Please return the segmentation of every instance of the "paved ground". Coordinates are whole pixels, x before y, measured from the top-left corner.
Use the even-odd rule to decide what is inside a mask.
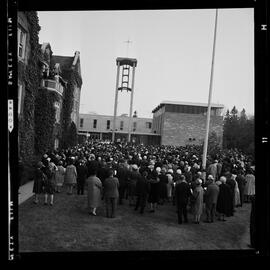
[[[21,252],[36,251],[99,251],[104,250],[108,251],[123,250],[208,250],[231,249],[248,249],[249,239],[249,226],[250,204],[246,204],[241,208],[237,208],[236,214],[232,217],[228,218],[226,222],[217,221],[211,224],[206,223],[202,223],[198,225],[190,223],[188,224],[178,225],[175,209],[171,204],[161,205],[156,213],[151,213],[147,212],[142,216],[127,205],[127,201],[123,206],[118,207],[117,217],[114,219],[109,219],[105,217],[104,206],[97,210],[98,216],[89,216],[87,212],[86,195],[81,196],[75,195],[67,195],[65,192],[55,195],[55,202],[54,206],[47,206],[43,205],[43,201],[38,205],[33,204],[31,197],[19,206],[19,249]],[[192,221],[192,215],[188,216]]]

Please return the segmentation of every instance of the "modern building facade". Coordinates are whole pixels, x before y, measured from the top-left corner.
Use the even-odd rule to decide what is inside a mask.
[[[102,115],[94,114],[80,114],[79,135],[87,137],[91,139],[95,139],[112,140],[113,126],[113,116]],[[131,125],[132,125],[131,134],[131,142],[135,143],[152,144],[159,144],[159,136],[152,133],[152,118],[145,118],[133,117]],[[126,115],[116,116],[115,133],[115,139],[119,141],[126,142],[128,141],[129,126],[129,122],[130,118]]]
[[[178,102],[163,101],[152,111],[153,115],[153,119],[152,132],[156,134],[160,135],[160,139],[161,145],[173,145],[184,146],[190,144],[202,144],[205,136],[206,128],[206,119],[208,104],[204,103]],[[223,129],[223,122],[222,111],[224,106],[220,104],[211,104],[211,113],[209,134],[214,131],[221,140],[222,143]]]

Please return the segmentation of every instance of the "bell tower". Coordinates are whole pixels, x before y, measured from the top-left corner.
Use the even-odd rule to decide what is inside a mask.
[[[117,71],[116,81],[115,98],[114,109],[113,124],[112,139],[113,143],[115,141],[116,121],[117,109],[118,99],[118,95],[119,91],[126,91],[131,93],[130,98],[130,107],[129,118],[128,137],[128,141],[129,143],[131,139],[132,119],[133,102],[134,90],[135,69],[137,65],[137,59],[131,58],[127,58],[119,57],[116,59]]]

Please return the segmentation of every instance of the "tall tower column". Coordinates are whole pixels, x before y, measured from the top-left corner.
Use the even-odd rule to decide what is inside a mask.
[[[118,57],[116,60],[117,68],[116,85],[115,94],[114,113],[113,120],[112,141],[113,142],[115,141],[116,125],[117,110],[118,100],[118,91],[121,91],[126,90],[127,92],[131,91],[130,104],[129,122],[128,131],[128,141],[129,143],[131,139],[132,119],[133,102],[134,92],[135,70],[135,68],[137,64],[137,60],[132,58],[122,58]],[[130,70],[132,67],[132,76],[131,87],[130,84]],[[120,80],[120,75],[121,77],[121,83]]]
[[[116,141],[115,140],[116,121],[117,110],[118,100],[118,91],[120,90],[118,90],[120,69],[120,64],[118,61],[117,66],[117,71],[116,82],[115,97],[114,108],[113,125],[112,138],[112,142]]]
[[[131,89],[130,106],[129,123],[129,129],[128,138],[128,142],[132,141],[131,140],[132,123],[132,120],[133,116],[132,118],[133,104],[134,88],[135,72],[135,64],[133,64],[132,75],[132,84]]]

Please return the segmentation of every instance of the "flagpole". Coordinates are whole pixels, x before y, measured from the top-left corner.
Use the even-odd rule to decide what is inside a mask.
[[[206,161],[208,144],[209,130],[210,123],[211,107],[212,88],[213,80],[214,67],[215,51],[216,39],[217,25],[218,9],[216,9],[215,21],[214,38],[213,48],[212,55],[212,62],[211,69],[210,84],[209,89],[208,106],[207,114],[206,127],[206,131],[204,144],[203,153],[203,160],[202,165],[203,169],[206,169]]]

